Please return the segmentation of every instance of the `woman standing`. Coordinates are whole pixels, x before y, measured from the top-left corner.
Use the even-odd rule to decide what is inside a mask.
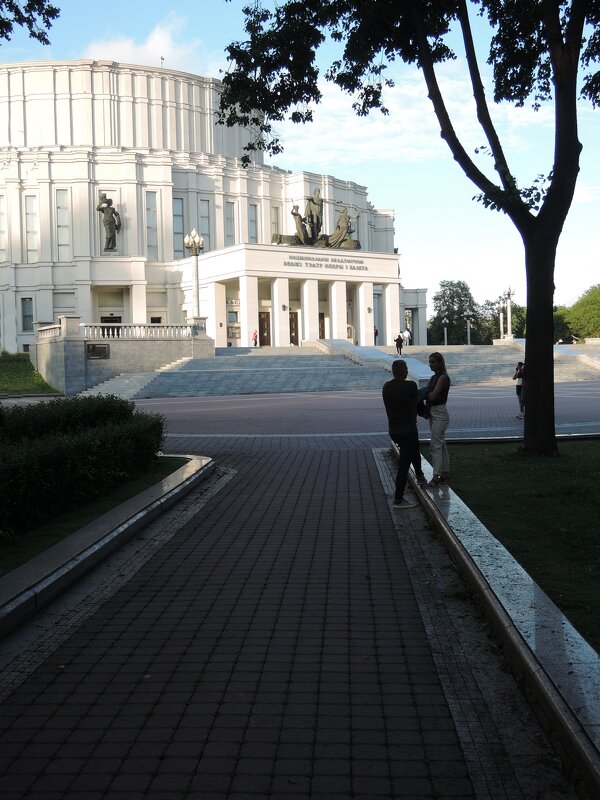
[[[426,396],[431,434],[430,444],[433,470],[433,477],[427,486],[434,487],[449,481],[449,458],[445,440],[445,432],[449,423],[449,417],[446,404],[451,382],[447,372],[443,355],[437,351],[429,356],[429,367],[434,373],[428,384]]]

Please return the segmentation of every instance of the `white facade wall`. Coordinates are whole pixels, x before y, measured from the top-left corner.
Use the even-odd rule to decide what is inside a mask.
[[[237,303],[242,284],[251,301],[250,307],[239,308],[238,324],[255,328],[260,310],[279,308],[273,319],[273,340],[285,343],[287,319],[279,298],[297,290],[294,284],[273,286],[259,270],[246,287],[247,276],[235,271],[231,248],[243,245],[270,245],[273,234],[294,234],[291,210],[295,202],[302,208],[317,187],[324,201],[323,232],[333,233],[340,210],[345,206],[353,217],[358,214],[356,238],[362,243],[362,253],[393,253],[394,213],[376,210],[368,201],[366,188],[351,182],[308,172],[291,173],[263,165],[260,152],[247,170],[239,161],[248,138],[245,130],[215,125],[220,82],[177,71],[87,60],[68,62],[42,62],[0,65],[0,347],[10,351],[23,350],[34,341],[33,322],[56,322],[60,314],[77,314],[86,322],[101,322],[103,318],[120,318],[122,322],[182,323],[192,315],[192,258],[183,250],[182,237],[195,227],[204,235],[207,255],[201,257],[201,265],[216,260],[220,277],[207,275],[203,287],[220,280],[219,286],[202,293],[215,299],[207,314],[218,344],[241,344],[245,337],[233,340],[227,334],[227,320],[217,320],[216,303],[235,294],[226,280],[237,280]],[[115,251],[104,251],[105,233],[97,207],[102,192],[112,199],[122,223]],[[313,334],[318,322],[306,309],[301,328]],[[334,293],[337,311],[333,330],[341,330],[339,286]],[[312,298],[316,288],[306,285],[297,292]],[[255,276],[257,297],[252,294]]]

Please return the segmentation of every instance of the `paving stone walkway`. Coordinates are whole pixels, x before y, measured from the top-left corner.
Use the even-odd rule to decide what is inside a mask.
[[[385,449],[372,449],[372,438],[331,440],[328,449],[290,448],[236,451],[225,436],[212,449],[229,475],[225,485],[195,509],[195,494],[152,525],[175,527],[153,556],[104,595],[32,672],[17,657],[2,677],[12,685],[0,705],[0,796],[5,800],[139,800],[226,800],[302,800],[522,798],[569,799],[575,796],[449,562],[419,508],[397,512],[389,506],[393,468]],[[115,560],[111,568],[116,576],[127,566]]]

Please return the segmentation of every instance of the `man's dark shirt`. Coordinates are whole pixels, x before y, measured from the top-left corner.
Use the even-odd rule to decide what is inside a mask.
[[[416,405],[418,398],[417,386],[415,382],[401,379],[392,379],[384,384],[382,391],[383,400],[388,418],[390,434],[409,434],[417,432]]]

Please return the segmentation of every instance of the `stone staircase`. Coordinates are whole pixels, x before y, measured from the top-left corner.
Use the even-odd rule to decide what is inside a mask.
[[[390,376],[389,366],[396,354],[394,347],[364,348],[364,360],[357,362],[338,354],[325,355],[320,348],[307,346],[294,348],[240,348],[216,349],[216,358],[186,359],[153,372],[134,375],[123,374],[88,390],[83,394],[113,394],[129,399],[140,399],[174,397],[198,397],[270,393],[288,393],[325,391],[378,390]],[[429,354],[436,349],[443,352],[454,385],[481,384],[511,386],[516,362],[523,359],[523,347],[516,344],[512,346],[486,346],[408,347],[403,350],[403,356],[417,360],[426,368]],[[569,349],[570,346],[555,348],[555,382],[600,380],[600,347],[597,353],[583,347]],[[374,348],[377,352],[378,361],[372,359]]]
[[[500,385],[511,384],[517,361],[524,361],[524,346],[517,343],[513,345],[492,346],[486,345],[413,346],[403,348],[402,357],[415,358],[427,366],[429,354],[434,351],[443,353],[448,371],[451,376],[453,385],[477,384]],[[600,380],[600,348],[593,346],[577,346],[567,345],[554,348],[555,383],[560,383],[591,380]],[[390,354],[396,355],[395,347],[379,348]]]

